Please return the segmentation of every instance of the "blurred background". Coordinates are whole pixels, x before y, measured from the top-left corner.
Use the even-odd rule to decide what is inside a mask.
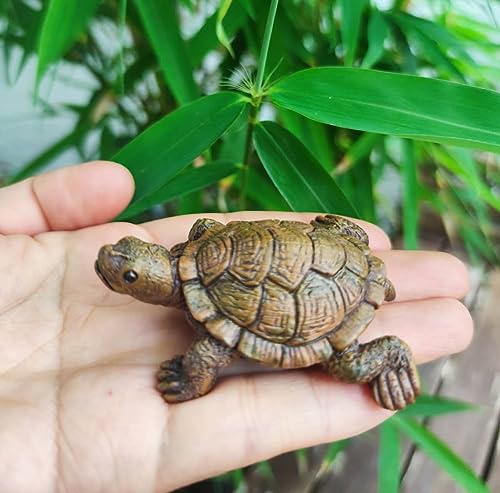
[[[61,19],[61,31],[68,38],[57,57],[50,57],[39,47],[57,36],[42,29],[50,8],[57,8],[57,0],[3,0],[0,4],[0,178],[5,185],[57,166],[95,159],[108,159],[152,124],[197,97],[228,89],[245,90],[251,82],[258,64],[269,3],[264,0],[154,0],[166,24],[162,38],[151,24],[143,1],[87,1],[68,28]],[[259,118],[275,120],[297,137],[356,207],[361,218],[380,224],[391,236],[396,247],[451,251],[470,265],[471,289],[465,302],[474,313],[477,336],[468,352],[423,367],[427,393],[479,404],[479,410],[438,417],[458,407],[428,403],[414,419],[445,444],[445,452],[402,437],[399,452],[400,491],[413,492],[481,491],[457,486],[468,462],[471,474],[486,482],[491,491],[500,491],[499,427],[500,423],[500,314],[497,301],[500,297],[499,248],[500,224],[500,155],[487,151],[419,141],[320,124],[265,101],[259,106]],[[447,1],[283,0],[279,4],[270,46],[266,74],[275,80],[297,70],[326,65],[356,67],[419,75],[498,91],[500,84],[500,3],[492,0]],[[379,430],[350,441],[299,451],[182,490],[191,492],[360,492],[385,491],[380,479]],[[268,175],[256,155],[245,151],[248,117],[245,112],[213,146],[188,166],[194,170],[213,160],[240,163],[244,155],[251,161],[246,187],[235,168],[179,190],[129,219],[136,221],[183,213],[239,210],[244,192],[246,209],[281,210],[297,209]],[[446,450],[454,451],[464,462],[443,466],[454,458]]]

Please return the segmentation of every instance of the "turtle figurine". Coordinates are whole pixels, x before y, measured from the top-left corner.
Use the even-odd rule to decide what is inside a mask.
[[[376,309],[384,302],[395,299],[395,288],[387,278],[384,262],[370,253],[366,231],[352,222],[336,215],[317,216],[310,224],[284,220],[232,221],[225,225],[212,219],[198,219],[189,232],[188,241],[176,245],[169,251],[163,246],[144,242],[134,237],[125,237],[113,245],[105,245],[100,249],[95,265],[96,272],[107,287],[117,292],[130,295],[144,302],[176,307],[185,311],[189,322],[196,329],[197,337],[187,352],[162,363],[157,376],[157,389],[168,403],[176,403],[203,396],[214,387],[219,370],[239,356],[279,368],[302,368],[320,364],[327,373],[343,381],[370,384],[375,399],[381,407],[393,410],[403,408],[414,401],[419,392],[419,378],[414,360],[407,344],[395,336],[385,336],[363,344],[356,340],[374,318]]]

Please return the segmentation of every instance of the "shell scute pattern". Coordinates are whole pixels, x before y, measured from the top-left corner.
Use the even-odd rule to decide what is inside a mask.
[[[205,286],[210,285],[216,279],[221,276],[228,267],[230,263],[232,255],[232,245],[229,237],[224,235],[215,235],[210,241],[206,241],[202,243],[197,253],[197,260],[198,270],[202,281]]]
[[[272,281],[268,280],[264,284],[264,288],[263,296],[260,308],[260,320],[251,330],[257,334],[265,338],[271,338],[273,341],[283,343],[293,338],[296,325],[296,304],[294,295],[287,290]]]
[[[232,258],[229,264],[228,269],[231,274],[242,283],[247,286],[258,286],[264,279],[268,273],[273,259],[273,239],[269,231],[265,228],[257,224],[241,223],[236,222],[230,227],[228,232],[232,247]]]
[[[319,228],[309,233],[314,250],[312,265],[313,269],[326,275],[331,276],[335,275],[338,271],[344,267],[346,260],[345,242],[340,237],[336,237],[330,233],[326,228]]]
[[[257,317],[263,290],[262,286],[246,286],[237,280],[228,271],[212,284],[206,288],[210,297],[219,310],[236,323],[246,328],[250,327]]]
[[[369,268],[365,253],[354,243],[321,227],[290,221],[269,220],[252,223],[230,222],[224,228],[189,244],[179,262],[179,270],[182,280],[191,280],[184,289],[187,304],[195,319],[202,322],[211,334],[229,344],[247,357],[276,366],[308,366],[324,360],[332,353],[332,342],[326,337],[340,327],[345,315],[357,307],[363,297]],[[190,300],[200,295],[204,291],[200,301]]]
[[[329,330],[338,325],[343,318],[346,312],[346,307],[342,292],[336,282],[332,279],[326,277],[314,271],[310,271],[299,288],[296,295],[298,317],[297,332],[293,344],[302,344],[313,340],[323,335]]]
[[[297,288],[302,281],[305,274],[311,266],[313,257],[313,244],[304,233],[308,231],[306,228],[294,228],[289,224],[283,224],[268,228],[274,240],[274,254],[270,268],[269,275],[269,279],[279,285],[291,291]]]

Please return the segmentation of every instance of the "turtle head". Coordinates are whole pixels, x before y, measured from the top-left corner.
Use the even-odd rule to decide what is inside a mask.
[[[106,286],[116,292],[130,295],[139,300],[149,303],[167,305],[178,305],[181,294],[180,285],[177,274],[177,262],[167,249],[160,245],[145,242],[137,238],[129,236],[123,238],[115,244],[104,245],[99,251],[95,266],[96,273]]]

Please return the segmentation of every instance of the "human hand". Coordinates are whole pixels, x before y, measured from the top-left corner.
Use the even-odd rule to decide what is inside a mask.
[[[132,195],[132,179],[125,169],[107,162],[59,170],[0,190],[1,295],[0,300],[0,475],[3,493],[60,492],[163,492],[291,450],[350,437],[371,428],[392,414],[376,405],[367,386],[340,383],[316,369],[255,373],[259,365],[233,366],[233,375],[222,378],[212,392],[202,398],[168,406],[154,388],[158,363],[186,349],[193,335],[179,310],[144,304],[106,289],[92,268],[99,247],[129,234],[169,247],[184,240],[196,216],[182,216],[139,225],[123,223],[102,224],[119,214]],[[463,349],[470,341],[473,326],[467,311],[458,300],[467,290],[467,274],[461,262],[443,253],[391,251],[388,238],[378,227],[360,222],[369,235],[371,248],[385,263],[398,295],[395,302],[382,306],[361,340],[392,334],[408,342],[419,364]],[[274,217],[308,221],[317,214],[267,213],[205,215],[223,221]]]

